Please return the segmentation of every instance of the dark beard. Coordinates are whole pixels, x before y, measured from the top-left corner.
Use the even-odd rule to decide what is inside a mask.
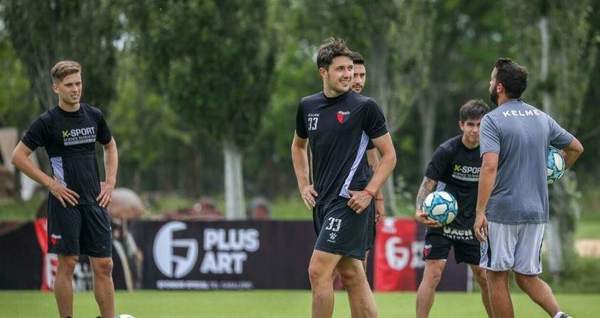
[[[495,85],[490,93],[490,100],[494,105],[498,106],[498,95],[496,91],[496,87]]]

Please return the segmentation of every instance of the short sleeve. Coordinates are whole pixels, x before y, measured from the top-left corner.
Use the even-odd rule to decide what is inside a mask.
[[[46,125],[40,116],[32,124],[26,132],[21,141],[32,151],[39,147],[44,147],[47,142],[48,130]]]
[[[370,139],[374,139],[382,136],[388,132],[385,121],[385,117],[380,107],[370,98],[365,104],[366,110],[365,116],[363,122],[363,129]]]
[[[547,116],[549,123],[549,141],[551,145],[559,149],[562,149],[572,142],[574,136],[567,131],[558,124],[554,119],[549,116]]]
[[[425,176],[430,179],[437,181],[444,181],[444,176],[448,170],[451,162],[451,154],[449,150],[444,147],[440,146],[434,152],[432,158],[427,167],[425,172]]]
[[[481,122],[480,133],[480,155],[482,156],[486,153],[490,152],[500,154],[500,133],[497,127],[489,115],[489,114],[484,116]]]
[[[296,133],[300,138],[304,139],[308,138],[308,134],[306,125],[304,119],[304,113],[302,109],[302,104],[299,104],[297,112],[296,121]]]
[[[98,128],[97,141],[104,145],[109,143],[111,141],[112,137],[111,132],[108,126],[102,113],[100,113],[100,116],[98,122]]]

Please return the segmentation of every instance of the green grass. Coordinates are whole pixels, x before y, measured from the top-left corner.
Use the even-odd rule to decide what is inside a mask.
[[[312,219],[312,212],[304,204],[299,194],[297,195],[292,195],[288,197],[280,197],[276,199],[272,202],[272,219],[291,220]]]
[[[582,196],[580,200],[582,211],[581,216],[576,225],[575,239],[600,239],[600,187],[585,187],[582,191]]]
[[[581,218],[579,220],[576,225],[575,239],[600,239],[600,210],[598,211],[585,211],[581,214]]]
[[[220,291],[190,292],[139,291],[131,293],[121,292],[116,295],[117,312],[131,314],[138,318],[183,318],[188,317],[239,318],[281,318],[310,317],[311,296],[309,291],[236,291],[232,292]],[[17,317],[21,318],[38,317],[51,317],[57,315],[53,295],[49,293],[32,292],[1,291],[0,296],[0,317]],[[475,317],[486,317],[478,293],[438,293],[430,317],[460,317],[464,318]],[[376,298],[380,317],[415,317],[415,293],[377,293]],[[577,317],[596,317],[600,307],[600,294],[558,294],[558,299],[564,310]],[[516,317],[540,318],[548,316],[524,294],[516,293],[512,295]],[[75,294],[74,317],[95,317],[98,313],[92,292]],[[337,293],[334,317],[350,317],[347,297],[342,293]]]
[[[32,220],[35,216],[40,205],[46,201],[46,196],[37,194],[31,200],[27,201],[22,201],[11,198],[6,198],[0,199],[0,220]]]

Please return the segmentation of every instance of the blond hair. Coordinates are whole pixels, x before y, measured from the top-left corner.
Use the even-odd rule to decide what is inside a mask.
[[[77,73],[81,72],[81,65],[77,62],[68,60],[64,60],[56,63],[52,68],[50,72],[51,78],[52,76],[53,81],[62,81],[66,76]]]

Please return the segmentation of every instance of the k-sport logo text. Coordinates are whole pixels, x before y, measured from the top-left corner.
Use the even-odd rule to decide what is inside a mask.
[[[94,143],[96,140],[96,128],[92,126],[93,127],[76,128],[68,130],[63,130],[62,133],[63,141],[65,146],[89,143]]]

